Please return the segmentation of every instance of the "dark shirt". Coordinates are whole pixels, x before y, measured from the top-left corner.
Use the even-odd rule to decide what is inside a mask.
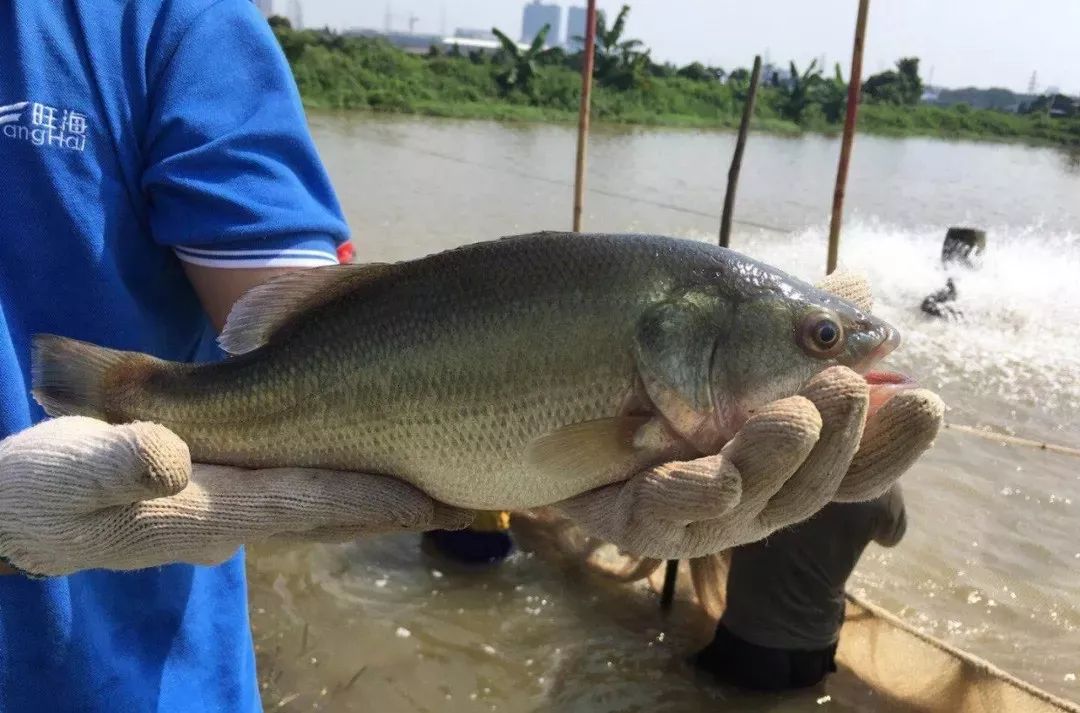
[[[788,650],[814,650],[829,647],[837,641],[845,610],[844,585],[870,540],[890,548],[900,541],[906,529],[906,514],[899,486],[895,486],[877,500],[860,503],[831,503],[807,521],[774,533],[770,538],[733,549],[727,585],[726,608],[720,621],[737,636],[756,645]]]

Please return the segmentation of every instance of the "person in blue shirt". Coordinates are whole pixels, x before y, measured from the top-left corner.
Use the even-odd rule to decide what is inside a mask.
[[[242,544],[268,538],[337,542],[370,533],[461,527],[470,518],[385,475],[287,470],[250,471],[191,464],[183,441],[155,424],[112,425],[79,416],[49,420],[31,397],[31,339],[36,333],[52,333],[169,359],[200,361],[222,358],[213,339],[240,294],[284,271],[335,264],[349,243],[341,211],[308,133],[296,86],[268,25],[248,0],[0,0],[0,481],[0,557],[13,567],[0,581],[0,711],[258,711],[260,707],[247,609]],[[695,556],[755,538],[813,513],[834,496],[866,497],[895,480],[928,445],[940,424],[941,408],[932,395],[908,398],[872,433],[891,449],[859,451],[868,395],[859,377],[835,372],[797,402],[765,410],[722,454],[643,473],[559,505],[592,532],[620,545],[662,543],[667,557]]]
[[[36,573],[75,572],[36,580],[16,573],[0,577],[0,711],[260,711],[246,598],[242,542],[294,529],[304,539],[343,539],[363,532],[453,526],[459,518],[400,482],[355,474],[241,473],[208,469],[187,472],[155,461],[186,449],[172,434],[63,418],[26,431],[45,416],[30,396],[31,335],[45,331],[176,360],[219,359],[214,338],[232,304],[245,290],[283,271],[335,264],[350,246],[340,207],[311,141],[292,75],[265,21],[247,0],[1,0],[0,5],[0,460],[0,541],[4,554],[27,553],[32,546],[24,532],[47,533],[53,539],[34,560]],[[185,497],[138,511],[122,506],[183,489]],[[149,486],[115,479],[161,476]],[[168,561],[222,563],[216,566],[159,563]],[[123,544],[115,533],[130,525]],[[100,464],[125,464],[106,473]]]

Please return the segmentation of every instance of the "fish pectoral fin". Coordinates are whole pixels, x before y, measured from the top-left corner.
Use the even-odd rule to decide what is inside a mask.
[[[553,477],[580,478],[600,485],[624,477],[635,467],[644,467],[646,461],[652,456],[651,449],[639,445],[637,437],[639,430],[652,419],[646,416],[624,416],[594,420],[570,425],[540,436],[527,445],[524,462],[529,466]]]
[[[247,291],[232,308],[218,342],[222,349],[232,355],[244,354],[262,346],[292,321],[297,314],[331,302],[352,289],[395,271],[396,265],[384,263],[362,264],[331,265],[292,272],[272,279]]]

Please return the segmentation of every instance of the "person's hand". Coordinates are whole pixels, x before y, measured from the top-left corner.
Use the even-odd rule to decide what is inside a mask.
[[[701,557],[763,538],[781,528],[807,519],[831,501],[865,501],[883,494],[932,443],[941,426],[945,407],[938,396],[925,389],[901,390],[890,398],[867,420],[871,392],[864,378],[844,367],[832,367],[811,380],[798,395],[769,404],[751,417],[719,454],[690,461],[664,464],[647,470],[626,481],[606,486],[558,503],[554,508],[577,523],[585,534],[611,543],[636,556],[668,559]],[[866,281],[842,273],[829,278],[820,287],[870,310],[872,300]]]
[[[131,570],[171,563],[218,564],[233,556],[240,545],[268,539],[337,542],[369,534],[465,527],[472,514],[440,504],[410,485],[390,477],[312,469],[248,470],[191,463],[187,447],[173,432],[151,422],[116,426],[85,417],[63,417],[44,422],[0,441],[0,557],[22,573],[44,576],[61,575],[87,569]]]

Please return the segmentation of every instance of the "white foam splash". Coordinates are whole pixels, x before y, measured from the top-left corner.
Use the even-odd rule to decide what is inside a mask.
[[[945,227],[900,228],[873,221],[856,221],[844,227],[840,265],[865,273],[872,282],[876,301],[875,312],[901,329],[905,343],[889,362],[897,368],[912,371],[920,381],[940,391],[952,409],[962,412],[964,420],[1060,439],[1080,412],[1080,233],[1048,232],[1038,225],[1021,230],[984,226],[989,237],[981,270],[946,273],[939,260]],[[822,224],[788,236],[762,232],[734,236],[734,248],[811,281],[824,273],[828,226]],[[918,309],[925,296],[943,287],[949,273],[957,277],[958,299],[954,304],[965,314],[962,323],[927,317]]]

